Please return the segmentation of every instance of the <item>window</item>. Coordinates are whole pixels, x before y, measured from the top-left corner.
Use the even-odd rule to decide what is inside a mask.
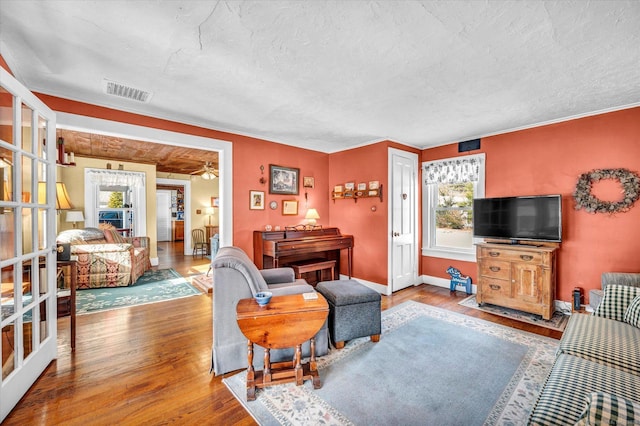
[[[133,215],[131,198],[132,190],[127,186],[110,186],[100,185],[98,191],[98,195],[97,199],[98,203],[97,210],[99,223],[108,223],[127,235],[133,235]]]
[[[109,223],[128,236],[146,235],[146,193],[145,174],[141,172],[134,172],[86,168],[85,173],[85,225],[89,227],[98,227],[100,223]]]
[[[472,199],[484,197],[485,154],[479,154],[427,162],[423,163],[423,244],[422,255],[469,261],[475,261],[475,251],[473,235],[472,206]]]

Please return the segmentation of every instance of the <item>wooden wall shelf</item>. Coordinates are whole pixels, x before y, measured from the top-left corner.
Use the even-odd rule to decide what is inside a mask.
[[[344,200],[353,199],[356,204],[359,198],[379,198],[382,203],[383,201],[383,186],[384,185],[380,184],[378,189],[370,189],[359,191],[355,190],[351,191],[338,192],[332,191],[331,197],[334,202],[334,204],[336,200]]]

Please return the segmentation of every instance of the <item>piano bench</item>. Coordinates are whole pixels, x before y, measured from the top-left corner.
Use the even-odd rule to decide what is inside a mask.
[[[361,337],[370,336],[373,342],[379,342],[381,331],[381,295],[374,290],[354,280],[336,280],[320,282],[315,289],[326,298],[330,308],[329,317],[329,332],[336,348],[340,349],[344,347],[345,341]]]
[[[304,261],[288,265],[294,270],[295,276],[297,278],[302,278],[302,274],[310,272],[316,272],[316,282],[322,281],[322,271],[329,268],[330,272],[331,280],[335,279],[334,278],[334,271],[336,263],[336,260],[315,259],[314,260]],[[320,271],[320,278],[317,277],[317,272]]]

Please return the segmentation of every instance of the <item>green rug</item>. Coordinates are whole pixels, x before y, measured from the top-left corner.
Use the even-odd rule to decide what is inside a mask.
[[[164,301],[191,296],[204,294],[194,287],[183,277],[173,269],[160,269],[158,270],[150,270],[138,279],[134,285],[126,287],[103,288],[78,290],[76,296],[76,314],[84,314]]]
[[[301,386],[286,384],[258,389],[256,401],[246,402],[246,372],[241,372],[222,380],[259,425],[466,425],[524,425],[555,359],[558,341],[409,300],[382,313],[382,336],[378,343],[372,343],[368,337],[349,341],[343,350],[334,350],[318,360],[322,388],[314,390],[309,379]]]

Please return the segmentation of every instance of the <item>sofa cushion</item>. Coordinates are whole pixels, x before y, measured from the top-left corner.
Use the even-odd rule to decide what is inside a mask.
[[[640,424],[640,403],[633,401],[604,392],[591,392],[587,398],[587,406],[576,426],[599,425],[625,425]]]
[[[624,285],[610,284],[605,287],[603,300],[598,306],[594,313],[594,315],[619,321],[623,321],[623,317],[628,307],[633,299],[640,294],[640,287],[632,287]]]
[[[101,230],[94,228],[87,228],[83,229],[72,229],[63,231],[57,236],[56,241],[59,243],[82,244],[98,244],[106,242],[105,236]]]
[[[126,241],[124,237],[114,229],[107,229],[103,230],[104,235],[108,243],[126,243]]]
[[[590,315],[573,313],[570,318],[559,344],[558,353],[570,354],[604,364],[609,365],[640,376],[640,334],[640,329],[623,322]]]
[[[557,358],[530,416],[528,425],[573,425],[578,421],[584,410],[587,397],[591,392],[600,391],[610,393],[627,399],[636,401],[640,400],[640,376],[630,374],[615,368],[575,356],[560,354]]]
[[[624,315],[623,320],[627,323],[635,327],[640,328],[640,295],[636,296],[628,307]]]

